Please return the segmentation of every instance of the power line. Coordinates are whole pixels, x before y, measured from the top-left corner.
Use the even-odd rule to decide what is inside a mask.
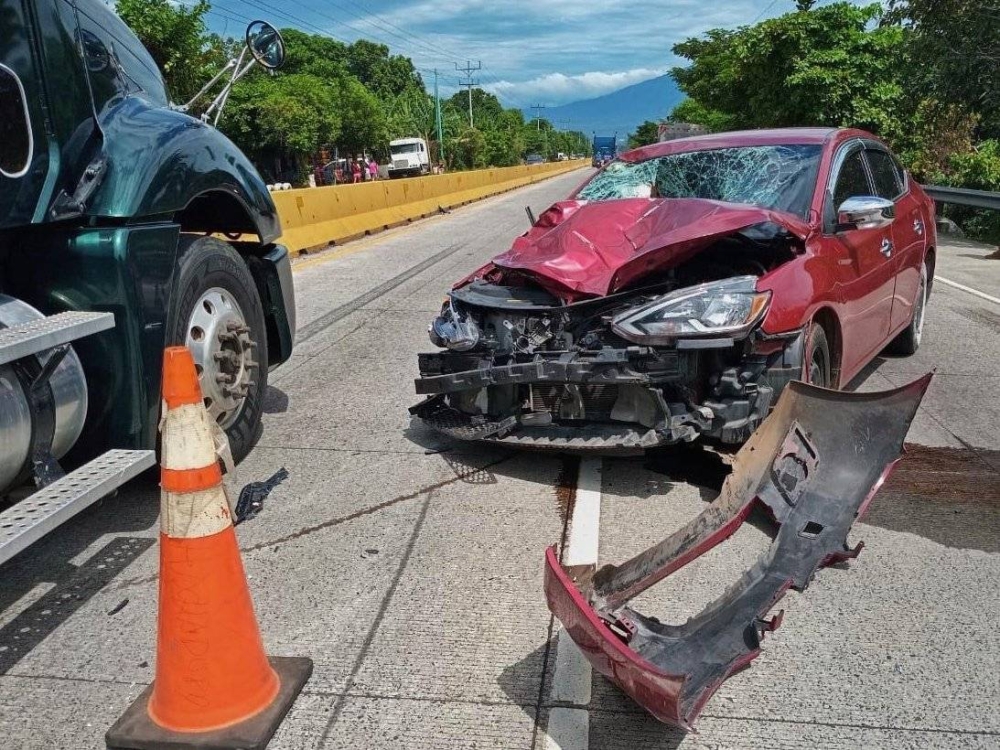
[[[462,72],[467,79],[466,83],[459,81],[459,86],[468,88],[469,115],[470,129],[474,127],[472,101],[472,88],[479,85],[480,81],[472,79],[472,73],[482,69],[482,65],[481,61],[477,61],[476,67],[471,65],[471,61],[467,61],[465,68],[461,68],[456,62],[455,65],[456,71]]]
[[[543,104],[531,104],[531,109],[535,110],[536,129],[540,131],[541,118],[540,114],[542,110],[547,108],[547,106]]]

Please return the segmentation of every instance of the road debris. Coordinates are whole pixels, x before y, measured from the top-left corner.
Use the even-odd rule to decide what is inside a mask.
[[[275,487],[288,478],[289,472],[283,467],[266,480],[261,482],[251,482],[242,488],[236,505],[234,525],[249,521],[258,515],[263,508],[264,501]]]
[[[561,565],[554,546],[547,551],[545,583],[547,603],[592,665],[659,720],[689,730],[714,692],[729,676],[746,667],[759,653],[764,634],[779,629],[785,610],[767,616],[789,587],[803,592],[819,569],[858,556],[864,544],[849,548],[846,537],[856,517],[861,517],[903,451],[903,441],[932,375],[890,392],[844,393],[793,382],[770,416],[741,449],[717,499],[696,518],[664,540],[620,565],[568,570]],[[627,602],[732,535],[756,507],[761,507],[777,526],[770,549],[722,597],[682,625],[669,624],[631,609]]]

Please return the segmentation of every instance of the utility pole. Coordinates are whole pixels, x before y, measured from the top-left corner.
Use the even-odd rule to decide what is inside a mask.
[[[477,61],[476,67],[471,65],[471,61],[467,61],[466,67],[462,68],[455,63],[456,71],[464,73],[464,77],[468,80],[465,82],[459,81],[459,86],[468,88],[469,118],[470,128],[474,128],[472,101],[472,88],[479,85],[479,80],[472,79],[472,73],[481,69],[481,61]]]
[[[438,86],[438,72],[435,67],[434,75],[435,116],[437,136],[439,147],[439,161],[444,165],[445,159],[442,120],[440,100]]]
[[[536,130],[540,130],[540,124],[541,120],[540,115],[541,110],[545,109],[547,105],[541,104],[531,104],[531,109],[535,110]]]

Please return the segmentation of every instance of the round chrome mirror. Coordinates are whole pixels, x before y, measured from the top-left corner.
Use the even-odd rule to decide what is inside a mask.
[[[258,20],[250,23],[247,28],[246,35],[246,46],[258,64],[267,69],[272,70],[279,68],[283,64],[285,57],[285,47],[281,36],[277,29],[263,21]]]

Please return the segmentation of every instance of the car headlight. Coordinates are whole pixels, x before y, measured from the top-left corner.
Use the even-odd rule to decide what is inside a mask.
[[[678,338],[692,337],[737,336],[747,333],[763,318],[768,308],[771,295],[770,291],[758,292],[755,288],[757,278],[753,276],[741,276],[678,290],[660,297],[640,307],[629,310],[615,317],[611,323],[615,333],[630,341],[646,344],[666,344]]]

